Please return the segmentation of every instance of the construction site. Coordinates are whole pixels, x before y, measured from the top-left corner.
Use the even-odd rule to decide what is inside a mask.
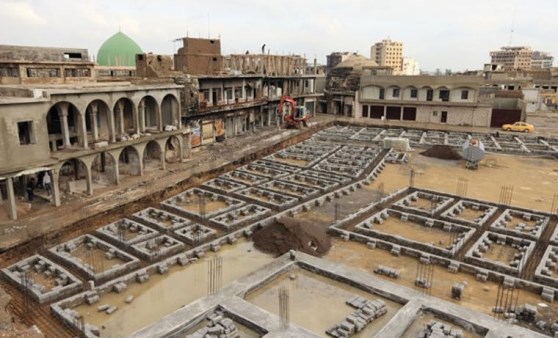
[[[0,337],[59,338],[301,338],[310,337],[351,338],[558,338],[558,73],[551,56],[522,47],[522,65],[533,62],[542,68],[517,69],[495,61],[476,71],[422,73],[412,58],[402,58],[402,43],[388,39],[372,46],[370,58],[355,52],[331,52],[326,67],[300,53],[274,53],[266,43],[241,45],[221,50],[221,35],[172,38],[171,55],[147,52],[119,29],[93,54],[84,48],[0,45]],[[389,46],[391,64],[375,51]],[[272,47],[293,40],[286,32]],[[142,25],[161,35],[159,25]]]
[[[123,200],[99,213],[81,213],[80,220],[54,230],[26,234],[34,238],[15,240],[7,235],[1,257],[5,328],[35,327],[26,334],[50,337],[469,337],[550,337],[557,335],[558,249],[557,138],[359,125],[320,116],[304,129],[284,130],[273,127],[260,131],[258,149],[230,154],[223,162],[212,161],[210,170],[181,172],[172,182],[154,183],[133,201]],[[487,151],[475,170],[468,169],[461,155],[464,140],[483,139]],[[199,149],[209,154],[254,141],[247,138]],[[407,150],[389,146],[393,140],[406,140]],[[275,134],[273,142],[262,140]]]

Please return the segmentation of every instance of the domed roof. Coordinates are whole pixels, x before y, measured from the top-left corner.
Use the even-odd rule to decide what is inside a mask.
[[[335,68],[352,68],[356,70],[360,70],[364,67],[377,67],[378,65],[375,61],[365,57],[365,56],[358,54],[351,54],[349,57],[337,65]]]
[[[101,46],[97,54],[97,64],[101,66],[122,66],[135,67],[135,55],[144,53],[137,43],[125,34],[119,31],[104,42]]]

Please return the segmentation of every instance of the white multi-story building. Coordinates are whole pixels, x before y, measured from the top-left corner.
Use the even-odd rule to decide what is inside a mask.
[[[408,57],[403,57],[402,65],[403,69],[401,75],[420,75],[420,68],[418,63],[414,58]]]
[[[403,46],[402,42],[393,41],[389,39],[387,39],[374,44],[371,48],[370,58],[376,62],[380,66],[385,67],[389,67],[393,68],[395,74],[399,74],[403,69],[402,61],[403,59]]]

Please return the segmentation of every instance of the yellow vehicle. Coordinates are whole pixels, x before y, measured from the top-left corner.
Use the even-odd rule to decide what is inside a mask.
[[[524,122],[516,122],[513,124],[504,124],[501,129],[508,131],[529,132],[533,132],[534,130],[534,126],[528,123]]]

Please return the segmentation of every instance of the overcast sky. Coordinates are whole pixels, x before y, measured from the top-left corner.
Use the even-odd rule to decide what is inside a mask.
[[[325,63],[325,55],[335,51],[358,52],[368,57],[371,44],[387,37],[404,42],[404,56],[414,57],[424,70],[444,69],[449,68],[454,70],[479,69],[489,60],[488,52],[508,44],[516,5],[512,45],[527,45],[536,50],[547,51],[558,57],[558,25],[556,19],[558,0],[470,0],[466,1],[444,0],[337,0],[279,0],[84,0],[0,0],[0,44],[88,48],[90,55],[95,55],[102,42],[120,29],[135,40],[145,52],[172,54],[174,50],[173,39],[185,36],[222,38],[222,54],[252,52],[259,52],[264,42],[272,53],[294,53],[306,55],[309,61],[316,57],[319,63]]]

